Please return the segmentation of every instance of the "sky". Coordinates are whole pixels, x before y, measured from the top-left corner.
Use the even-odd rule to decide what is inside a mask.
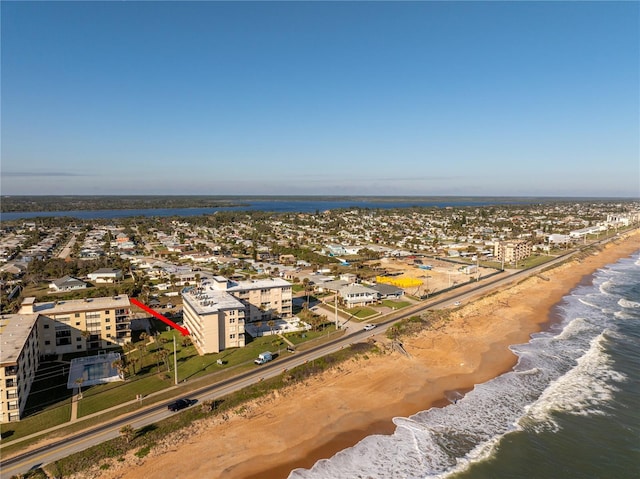
[[[210,195],[420,195],[640,197],[640,2],[168,2],[1,2],[1,195],[112,195],[127,194]]]

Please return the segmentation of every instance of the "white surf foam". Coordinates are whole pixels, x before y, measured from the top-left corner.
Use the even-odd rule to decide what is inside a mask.
[[[599,271],[592,285],[578,287],[560,304],[559,313],[564,318],[553,330],[534,335],[529,343],[511,347],[520,358],[513,371],[477,386],[454,404],[421,412],[409,418],[395,418],[396,430],[391,436],[372,436],[326,460],[319,461],[310,469],[293,470],[289,477],[293,479],[333,479],[338,478],[423,479],[444,478],[494,454],[503,437],[511,432],[520,430],[539,431],[559,428],[556,415],[563,413],[575,415],[605,414],[605,405],[611,398],[620,382],[627,380],[625,376],[613,370],[612,360],[606,350],[608,328],[625,307],[616,294],[618,283],[606,269]],[[633,267],[640,266],[640,254]],[[632,309],[627,306],[626,311],[635,313],[635,305]]]

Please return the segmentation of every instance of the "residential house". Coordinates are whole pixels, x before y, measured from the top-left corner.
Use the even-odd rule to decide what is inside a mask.
[[[92,281],[96,283],[114,283],[122,279],[123,275],[122,270],[114,268],[102,268],[89,274],[88,273],[88,278]]]
[[[378,291],[360,284],[350,284],[345,286],[339,290],[339,294],[347,307],[363,306],[375,303],[378,298]]]
[[[49,284],[50,289],[55,292],[65,292],[83,289],[87,289],[87,283],[77,278],[69,276],[66,276],[57,280],[56,280]]]

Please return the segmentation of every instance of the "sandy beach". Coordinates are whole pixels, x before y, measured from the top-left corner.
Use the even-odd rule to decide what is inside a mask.
[[[453,391],[464,392],[513,368],[516,358],[508,349],[510,345],[527,342],[531,334],[540,330],[553,319],[553,307],[578,284],[599,268],[629,255],[640,248],[640,234],[636,231],[593,255],[567,263],[544,273],[545,279],[533,277],[510,288],[475,301],[454,312],[450,320],[436,323],[433,328],[402,340],[409,357],[391,351],[385,337],[375,337],[384,353],[350,361],[305,383],[293,386],[250,404],[242,411],[230,414],[227,420],[216,418],[204,420],[166,439],[141,460],[132,453],[123,461],[113,461],[108,470],[92,469],[81,477],[135,479],[143,477],[172,477],[184,479],[199,479],[204,477],[285,479],[293,468],[309,468],[319,459],[329,457],[372,433],[389,434],[396,428],[390,420],[396,416],[406,416],[445,403],[447,394]]]

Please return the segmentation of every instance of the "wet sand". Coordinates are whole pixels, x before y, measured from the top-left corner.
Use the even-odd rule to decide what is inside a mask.
[[[318,377],[274,393],[230,414],[227,420],[220,418],[207,419],[166,439],[141,460],[130,453],[124,461],[113,461],[108,470],[93,469],[78,477],[132,479],[147,477],[168,477],[195,479],[206,477],[279,479],[287,477],[293,468],[309,468],[319,459],[326,458],[372,434],[391,434],[394,430],[393,417],[410,415],[448,402],[446,398],[453,390],[462,393],[509,370],[515,365],[516,357],[509,349],[510,345],[527,342],[530,336],[557,320],[556,305],[577,285],[599,268],[627,256],[640,248],[640,236],[637,232],[580,261],[572,261],[544,273],[548,281],[535,277],[466,305],[453,313],[450,320],[437,323],[432,329],[402,340],[410,358],[391,351],[385,337],[375,337],[384,353],[349,361]]]

